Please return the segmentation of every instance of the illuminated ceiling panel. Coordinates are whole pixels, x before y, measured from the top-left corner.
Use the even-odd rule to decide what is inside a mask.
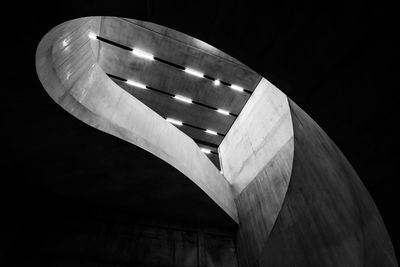
[[[260,80],[260,76],[236,60],[222,52],[210,46],[199,46],[202,42],[184,34],[155,24],[117,18],[104,17],[98,37],[99,43],[98,62],[105,72],[121,87],[163,117],[168,120],[198,143],[203,152],[207,154],[217,167],[219,168],[218,147]]]

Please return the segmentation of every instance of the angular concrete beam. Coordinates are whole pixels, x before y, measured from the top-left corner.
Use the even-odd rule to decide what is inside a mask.
[[[240,240],[247,240],[238,243],[240,252],[250,258],[258,256],[267,240],[278,216],[285,198],[290,180],[292,169],[294,149],[293,139],[294,135],[288,99],[279,89],[263,78],[258,85],[220,146],[221,167],[226,178],[231,182],[238,210],[240,224],[238,236]]]

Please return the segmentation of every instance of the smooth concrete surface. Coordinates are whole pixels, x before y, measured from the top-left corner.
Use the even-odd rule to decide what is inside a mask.
[[[174,63],[184,67],[189,67],[218,79],[241,86],[250,91],[254,90],[260,79],[260,75],[251,70],[243,64],[222,52],[194,38],[168,28],[150,23],[111,17],[102,17],[99,35],[103,38],[130,47],[135,47],[152,54],[157,57]],[[96,53],[98,57],[98,63],[105,72],[130,80],[134,80],[174,95],[182,95],[202,104],[226,110],[234,114],[239,114],[249,98],[249,93],[235,91],[224,85],[215,86],[212,81],[190,75],[175,67],[156,61],[151,61],[135,56],[131,52],[105,42],[99,42],[99,49]],[[122,82],[118,84],[140,101],[164,117],[170,117],[201,128],[216,131],[222,134],[227,134],[236,117],[223,115],[211,109],[178,101],[171,97],[148,90],[141,90],[128,85]],[[189,130],[184,128],[183,131],[192,138],[203,141],[212,143],[218,146],[223,139],[208,134],[201,130],[193,128]]]
[[[390,239],[380,215],[372,199],[354,170],[341,152],[317,124],[293,102],[289,100],[290,112],[293,123],[294,145],[293,164],[289,184],[282,206],[271,230],[266,237],[268,225],[263,225],[264,217],[270,214],[261,212],[263,206],[268,206],[268,196],[275,187],[269,188],[263,187],[262,179],[258,177],[251,182],[242,192],[237,199],[240,223],[237,241],[238,256],[241,266],[398,266]],[[251,213],[241,216],[248,209],[255,204],[259,206],[251,209]]]
[[[237,119],[224,139],[219,148],[223,172],[225,176],[232,184],[235,195],[237,195],[264,169],[266,164],[293,138],[293,132],[289,108],[286,96],[266,79],[262,78],[258,85]],[[284,162],[286,169],[291,170],[290,160],[288,164]],[[288,182],[288,178],[284,179]]]
[[[235,122],[219,148],[223,173],[232,184],[240,222],[238,234],[238,250],[241,256],[241,261],[244,266],[251,266],[251,259],[256,258],[260,255],[282,206],[290,179],[292,168],[294,146],[293,141],[293,130],[288,101],[286,96],[272,84],[263,78],[257,87],[238,118]]]
[[[135,20],[130,20],[122,18],[110,17],[103,17],[101,25],[101,30],[100,35],[106,38],[125,45],[129,47],[137,47],[143,50],[153,53],[155,56],[185,67],[190,67],[198,70],[210,75],[214,75],[218,78],[225,81],[239,85],[251,91],[253,91],[261,76],[243,64],[215,48],[199,40],[163,26],[143,21],[137,24]]]
[[[91,31],[98,34],[101,21],[101,17],[90,17],[66,22],[54,28],[41,40],[36,53],[36,64],[38,76],[44,87],[51,97],[68,112],[88,124],[98,129],[118,137],[146,150],[173,166],[194,182],[235,221],[237,221],[237,215],[235,203],[228,183],[194,141],[160,116],[114,83],[104,72],[97,62],[93,49],[98,41],[89,39],[87,32]]]
[[[190,138],[111,80],[98,63],[101,48],[97,41],[87,39],[88,30],[98,33],[103,22],[100,17],[72,20],[57,27],[43,38],[38,48],[36,61],[39,78],[51,97],[66,110],[88,124],[136,145],[152,153],[178,169],[201,188],[235,221],[239,222],[236,243],[239,266],[397,266],[393,248],[381,217],[370,196],[357,175],[342,153],[316,123],[272,84],[262,79],[219,147],[224,178]],[[111,19],[109,33],[119,25],[127,25]],[[124,34],[125,38],[132,39],[134,34]],[[176,34],[172,31],[166,35]]]

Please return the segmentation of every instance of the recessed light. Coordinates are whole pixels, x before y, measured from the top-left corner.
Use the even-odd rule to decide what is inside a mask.
[[[184,124],[180,121],[174,119],[168,118],[166,118],[167,121],[173,124],[181,126],[182,125]]]
[[[88,37],[93,40],[96,39],[97,39],[97,37],[95,33],[91,32],[88,34]]]
[[[216,135],[218,135],[217,132],[207,129],[206,130],[205,132],[209,134]]]
[[[129,80],[127,80],[126,83],[133,86],[144,89],[146,89],[146,85],[143,84],[135,81]]]
[[[236,85],[232,84],[230,87],[235,90],[238,91],[239,91],[243,92],[244,90],[244,88]]]
[[[136,56],[150,60],[154,60],[154,55],[151,54],[136,48],[133,48],[132,54],[136,55]]]
[[[174,98],[181,101],[188,103],[192,103],[192,99],[182,96],[178,95],[175,95]]]
[[[204,77],[204,74],[200,72],[189,68],[185,68],[184,70],[185,72],[198,77]]]
[[[206,154],[210,154],[212,152],[210,150],[205,148],[201,148],[201,151]]]
[[[225,115],[229,115],[229,112],[225,110],[221,109],[217,109],[217,113],[218,112]]]

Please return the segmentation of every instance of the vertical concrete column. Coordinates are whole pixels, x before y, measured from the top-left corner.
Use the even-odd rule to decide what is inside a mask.
[[[292,168],[293,154],[293,134],[291,117],[287,97],[266,79],[262,79],[223,141],[220,147],[220,157],[225,176],[232,184],[235,200],[239,213],[238,251],[242,264],[250,264],[252,260],[258,257],[262,250],[281,208],[289,182]]]

